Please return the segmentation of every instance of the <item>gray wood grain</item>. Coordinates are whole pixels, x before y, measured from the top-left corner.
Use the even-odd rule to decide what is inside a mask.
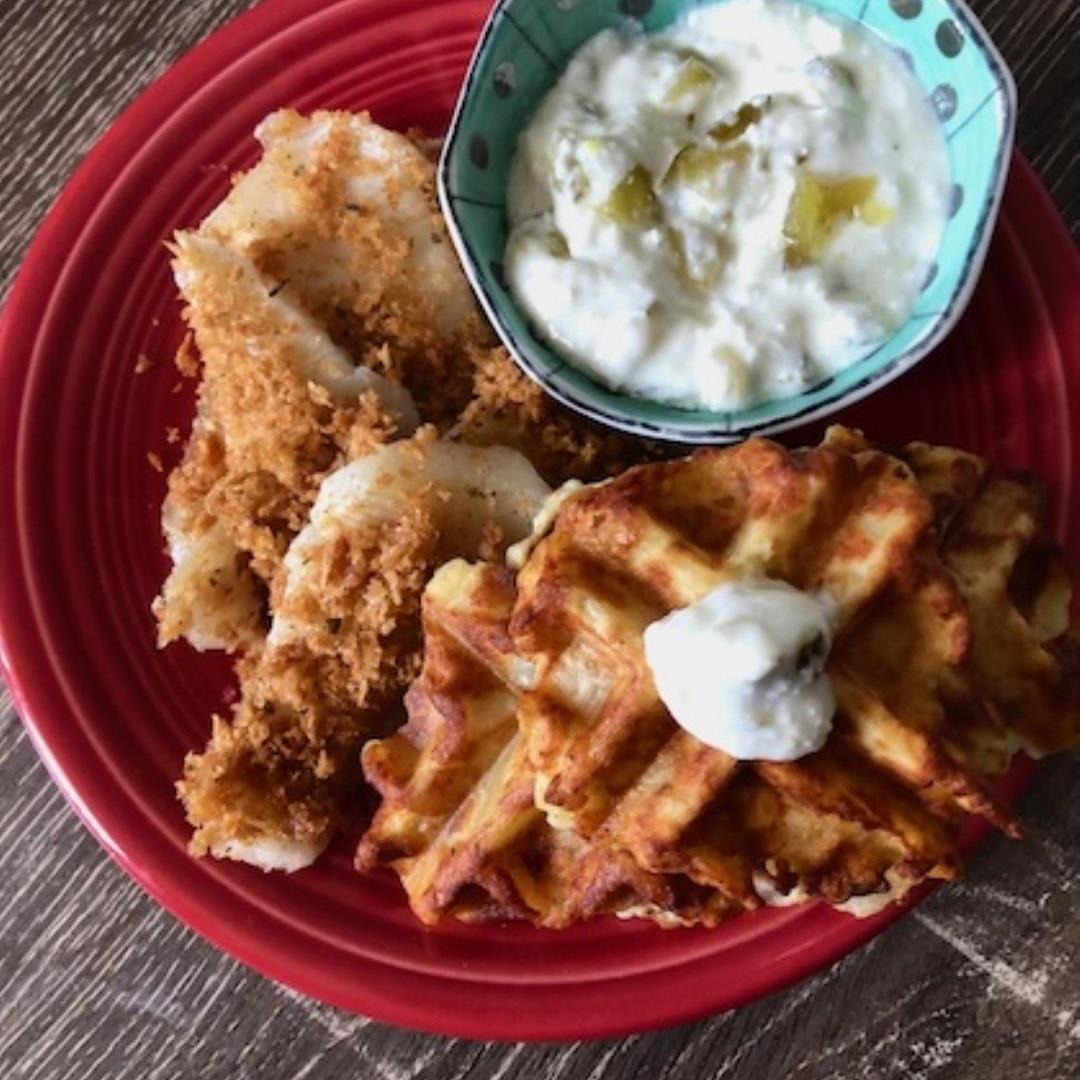
[[[0,703],[0,1077],[39,1080],[216,1078],[409,1080],[426,1076],[457,1080],[599,1080],[604,1077],[798,1078],[802,1080],[1063,1079],[1080,1076],[1080,928],[1074,912],[1080,893],[1080,761],[1074,756],[1050,763],[1020,807],[1029,837],[1021,844],[996,837],[975,857],[965,881],[941,893],[871,944],[815,978],[759,1004],[696,1025],[615,1041],[546,1047],[473,1043],[417,1035],[346,1015],[307,1000],[246,970],[176,923],[127,879],[82,828],[51,785],[5,695]],[[8,286],[30,235],[71,169],[120,109],[186,48],[248,4],[231,0],[0,0],[0,291]],[[1074,234],[1080,232],[1080,5],[1074,0],[984,0],[973,5],[998,41],[1021,88],[1020,142],[1054,195]]]

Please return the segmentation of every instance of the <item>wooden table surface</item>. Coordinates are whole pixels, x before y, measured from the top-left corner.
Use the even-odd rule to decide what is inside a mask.
[[[223,956],[156,906],[108,859],[53,788],[5,694],[0,706],[0,1077],[56,1080],[258,1077],[263,1079],[447,1080],[598,1080],[603,1077],[700,1077],[909,1080],[1063,1080],[1080,1077],[1080,764],[1075,754],[1046,765],[1020,809],[1028,836],[1021,844],[996,837],[974,858],[965,881],[941,892],[870,944],[815,978],[742,1010],[682,1028],[614,1041],[547,1046],[486,1044],[418,1035],[340,1013],[276,985]],[[236,0],[0,0],[0,289],[7,288],[36,225],[78,159],[133,97],[187,48],[249,4]],[[1080,0],[983,0],[972,5],[995,37],[1018,80],[1021,98],[1019,138],[1076,235],[1080,228]]]

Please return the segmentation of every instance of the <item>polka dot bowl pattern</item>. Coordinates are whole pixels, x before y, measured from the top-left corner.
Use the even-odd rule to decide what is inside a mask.
[[[870,395],[915,365],[946,337],[967,304],[981,268],[999,206],[1014,135],[1016,95],[1012,78],[986,33],[963,2],[956,0],[806,0],[813,8],[860,23],[882,37],[909,65],[941,122],[947,143],[952,186],[950,213],[938,256],[910,318],[869,355],[798,395],[731,412],[680,409],[609,390],[567,362],[539,338],[507,289],[501,263],[507,232],[505,209],[507,178],[518,135],[575,50],[601,30],[634,25],[648,32],[666,27],[688,9],[724,0],[500,0],[494,7],[482,33],[449,134],[440,169],[440,195],[460,255],[480,300],[503,340],[525,370],[558,399],[594,419],[629,432],[678,441],[724,443],[753,432],[778,432],[823,416]]]
[[[111,856],[159,902],[215,944],[277,981],[346,1009],[414,1028],[480,1038],[559,1039],[615,1035],[689,1020],[744,1003],[798,980],[857,947],[903,913],[898,908],[861,922],[819,906],[756,913],[713,931],[662,931],[647,923],[602,920],[556,934],[519,925],[420,927],[390,874],[360,875],[351,866],[352,837],[344,837],[316,867],[287,878],[186,855],[188,831],[172,789],[186,751],[204,743],[211,713],[226,711],[234,690],[226,660],[178,646],[157,652],[149,606],[167,568],[158,522],[165,481],[147,455],[170,467],[180,454],[166,431],[191,425],[194,392],[168,362],[183,333],[162,243],[176,227],[194,224],[228,189],[228,173],[255,160],[254,123],[277,106],[370,108],[378,122],[443,131],[488,6],[484,0],[267,0],[190,53],[120,118],[67,185],[26,256],[0,324],[0,662],[31,737],[56,783]],[[1034,470],[1049,483],[1054,529],[1076,555],[1080,530],[1069,402],[1080,400],[1080,268],[1068,237],[1030,169],[1017,161],[985,274],[967,317],[919,372],[843,416],[878,439],[935,438],[989,454],[1002,466]],[[1003,786],[1012,798],[1032,772],[1022,763]],[[793,442],[817,440],[815,428],[792,434]]]

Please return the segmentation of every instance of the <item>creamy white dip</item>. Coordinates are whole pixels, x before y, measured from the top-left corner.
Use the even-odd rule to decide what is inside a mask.
[[[609,387],[680,406],[727,409],[797,393],[866,354],[909,315],[938,248],[946,216],[949,173],[943,134],[914,76],[883,42],[854,23],[834,20],[789,0],[733,0],[696,9],[666,32],[649,36],[603,31],[579,50],[520,138],[510,179],[506,273],[517,301],[559,353]]]
[[[651,624],[644,632],[644,650],[659,696],[678,724],[699,740],[740,759],[793,760],[822,748],[829,734],[836,705],[832,684],[824,669],[833,638],[835,606],[827,596],[807,594],[780,580],[749,579],[721,584],[702,599]]]

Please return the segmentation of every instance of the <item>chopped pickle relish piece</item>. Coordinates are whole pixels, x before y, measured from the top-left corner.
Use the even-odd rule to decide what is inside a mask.
[[[689,56],[680,66],[674,80],[665,94],[665,101],[669,103],[676,102],[688,93],[701,89],[714,83],[717,76],[712,68],[695,56]]]
[[[570,254],[569,246],[563,234],[556,230],[548,234],[547,241],[548,251],[554,256],[558,258],[568,258]]]
[[[724,165],[748,161],[750,154],[750,148],[745,142],[731,146],[719,146],[704,144],[690,144],[679,151],[664,177],[663,184],[676,183],[695,184],[713,175]]]
[[[857,176],[836,180],[825,179],[801,172],[796,181],[795,190],[787,211],[783,231],[786,242],[785,263],[790,269],[811,264],[819,258],[839,225],[846,221],[862,220],[871,225],[882,225],[892,217],[892,211],[873,199],[878,180],[872,176]]]
[[[649,173],[642,165],[636,165],[617,185],[601,208],[603,213],[619,224],[645,227],[655,223],[659,217],[659,207]]]
[[[744,134],[753,125],[760,121],[763,115],[763,109],[751,103],[743,103],[737,110],[734,119],[717,124],[710,131],[710,135],[719,142],[730,142],[734,141]]]

